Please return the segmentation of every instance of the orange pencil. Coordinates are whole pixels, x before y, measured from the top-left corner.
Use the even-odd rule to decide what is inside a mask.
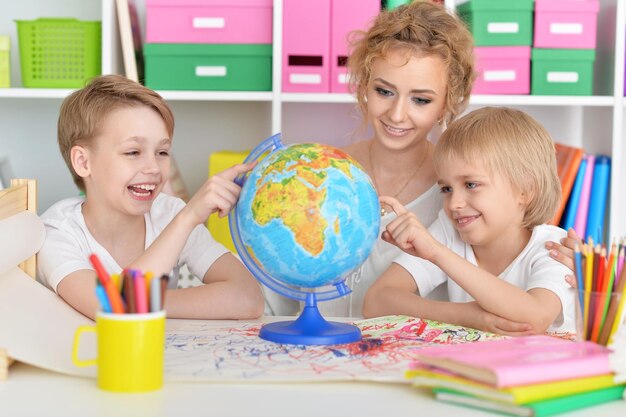
[[[604,309],[605,293],[602,291],[603,289],[604,272],[606,268],[606,249],[603,247],[600,252],[600,255],[598,261],[599,265],[596,274],[594,278],[596,282],[594,286],[595,290],[594,305],[592,313],[594,314],[592,330],[590,340],[597,342],[599,337],[600,330],[602,322],[602,317]]]
[[[612,282],[614,278],[613,274],[616,251],[616,246],[612,244],[608,263],[604,269],[603,267],[602,280],[601,278],[596,311],[596,321],[592,338],[593,341],[598,342],[600,341],[600,335],[605,321],[610,298],[610,294],[612,289]]]
[[[124,313],[124,306],[122,302],[120,294],[117,290],[110,277],[104,268],[96,254],[91,254],[89,258],[105,290],[110,302],[113,313]]]

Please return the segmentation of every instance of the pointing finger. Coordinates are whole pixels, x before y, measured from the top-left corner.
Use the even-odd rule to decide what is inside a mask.
[[[392,197],[388,196],[380,196],[379,198],[380,202],[385,204],[391,207],[394,212],[399,216],[408,212],[408,211],[399,201]]]

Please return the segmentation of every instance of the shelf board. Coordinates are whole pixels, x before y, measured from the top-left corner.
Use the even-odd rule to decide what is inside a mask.
[[[472,95],[470,99],[470,105],[493,105],[497,106],[508,105],[550,106],[596,106],[600,107],[604,106],[609,107],[614,105],[614,96],[550,96],[528,95]]]
[[[355,97],[353,95],[346,93],[281,93],[281,102],[302,103],[356,103]]]
[[[273,92],[257,92],[235,91],[174,91],[156,90],[165,100],[188,101],[265,101],[270,102],[273,98]]]
[[[604,106],[609,107],[614,104],[614,96],[544,96],[522,95],[473,95],[470,100],[470,105],[497,105],[562,106]],[[174,101],[253,101],[270,102],[274,96],[272,92],[220,91],[171,91],[159,90],[158,92],[164,99]],[[280,101],[287,103],[345,103],[352,104],[356,102],[353,95],[345,93],[280,93]],[[21,88],[0,88],[0,98],[66,98],[74,89]]]
[[[40,88],[0,88],[0,98],[61,98],[61,99],[66,97],[74,91],[74,89],[62,89]]]

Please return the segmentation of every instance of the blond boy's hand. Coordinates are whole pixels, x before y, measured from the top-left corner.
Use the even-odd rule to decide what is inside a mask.
[[[489,332],[509,336],[520,336],[531,335],[535,333],[531,325],[527,323],[520,323],[509,320],[486,311],[479,306],[477,302],[464,303],[467,309],[465,317],[470,327]]]
[[[218,212],[220,217],[227,216],[238,200],[242,188],[234,182],[236,177],[253,169],[256,164],[254,161],[253,163],[239,164],[229,168],[209,178],[194,195],[187,204],[186,208],[193,216],[196,223],[199,224],[205,222],[208,217],[215,212]]]
[[[431,261],[435,258],[437,252],[441,246],[430,234],[413,213],[407,210],[399,201],[392,197],[384,196],[380,196],[380,202],[391,207],[398,217],[391,221],[387,226],[382,235],[382,239],[389,243],[393,244],[409,254]]]

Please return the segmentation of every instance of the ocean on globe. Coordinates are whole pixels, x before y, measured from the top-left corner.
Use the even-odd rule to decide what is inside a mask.
[[[266,157],[251,171],[242,189],[237,210],[240,237],[245,249],[260,269],[272,278],[297,287],[312,288],[339,283],[367,258],[379,233],[380,221],[380,208],[377,194],[369,177],[358,163],[342,150],[327,145],[309,143],[291,145],[277,150]]]

